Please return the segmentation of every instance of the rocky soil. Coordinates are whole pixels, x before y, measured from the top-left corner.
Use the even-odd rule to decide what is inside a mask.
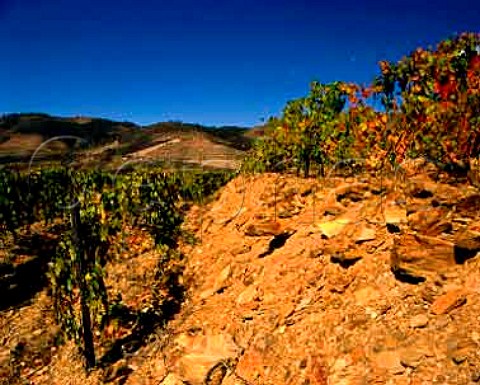
[[[305,179],[273,174],[239,177],[228,184],[215,201],[204,207],[195,207],[189,212],[186,227],[196,235],[196,245],[181,245],[186,256],[183,283],[189,289],[181,310],[155,340],[118,362],[107,376],[94,373],[87,378],[79,369],[77,376],[50,376],[47,383],[70,384],[96,383],[221,385],[248,384],[356,385],[368,384],[480,384],[480,258],[476,256],[480,249],[480,191],[466,183],[438,180],[436,172],[416,162],[395,175],[376,177]],[[59,373],[66,364],[67,347],[60,347],[49,367],[50,373]],[[31,375],[30,383],[46,383],[46,377]]]
[[[163,384],[420,384],[468,384],[480,381],[480,279],[479,272],[480,230],[478,223],[480,195],[476,189],[465,185],[440,183],[419,164],[389,178],[331,178],[325,181],[298,179],[286,176],[270,175],[236,179],[225,188],[220,198],[204,211],[193,211],[189,222],[196,230],[201,243],[188,251],[187,273],[192,283],[189,300],[170,327],[174,336],[164,353],[166,379]]]

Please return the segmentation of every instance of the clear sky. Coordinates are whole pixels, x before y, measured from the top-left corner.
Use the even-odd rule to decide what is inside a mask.
[[[167,120],[179,120],[210,125],[253,125],[261,123],[261,119],[280,112],[286,101],[304,95],[311,80],[326,82],[338,80],[368,82],[377,74],[377,62],[382,59],[397,60],[417,47],[435,43],[458,32],[480,31],[480,1],[363,1],[353,0],[334,1],[286,0],[144,0],[0,0],[0,112],[44,112],[63,116],[85,115],[132,121],[141,124]]]

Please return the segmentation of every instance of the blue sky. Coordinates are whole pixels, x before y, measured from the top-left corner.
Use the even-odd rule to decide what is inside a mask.
[[[149,0],[141,1],[119,0],[0,0],[0,112],[43,112],[65,116],[84,115],[132,121],[141,124],[167,120],[179,120],[210,125],[254,125],[271,115],[278,114],[288,100],[302,96],[307,92],[309,82],[315,79],[325,83],[337,80],[368,82],[377,74],[377,62],[382,59],[397,60],[417,47],[435,43],[458,32],[469,31],[479,32],[480,27],[480,4],[476,1],[436,1],[434,7],[421,0],[360,2],[351,0],[328,2],[304,0],[242,0],[222,1],[216,0]]]

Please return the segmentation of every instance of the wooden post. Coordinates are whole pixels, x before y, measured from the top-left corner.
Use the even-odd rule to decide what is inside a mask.
[[[96,365],[96,361],[93,338],[91,317],[89,305],[86,297],[87,293],[87,284],[85,279],[86,271],[86,251],[83,245],[81,238],[82,237],[80,223],[81,225],[80,210],[79,204],[75,204],[72,209],[71,222],[72,220],[73,237],[74,244],[77,256],[77,262],[78,276],[80,280],[79,284],[80,288],[81,304],[83,339],[84,347],[83,352],[86,362],[86,369],[88,370],[92,368]]]

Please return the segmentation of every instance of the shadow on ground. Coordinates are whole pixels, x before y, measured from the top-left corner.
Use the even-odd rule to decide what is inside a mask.
[[[168,322],[178,313],[185,298],[186,289],[179,281],[184,269],[172,271],[162,270],[161,268],[158,270],[168,275],[167,279],[165,280],[168,291],[168,299],[156,304],[147,311],[132,309],[126,306],[119,304],[114,307],[109,316],[110,321],[115,320],[122,325],[131,325],[132,327],[130,334],[113,342],[107,351],[99,361],[99,367],[108,372],[108,368],[113,366],[118,361],[127,356],[136,352],[141,348],[149,343],[153,334],[157,333],[159,329],[164,328]],[[118,377],[122,377],[121,383],[125,382],[130,374],[130,372],[118,373]]]
[[[38,233],[30,233],[22,235],[18,235],[15,242],[15,246],[11,251],[11,256],[10,261],[0,262],[0,291],[2,295],[0,298],[0,311],[13,307],[21,306],[31,299],[46,286],[47,282],[46,275],[48,264],[57,246],[57,240]]]

